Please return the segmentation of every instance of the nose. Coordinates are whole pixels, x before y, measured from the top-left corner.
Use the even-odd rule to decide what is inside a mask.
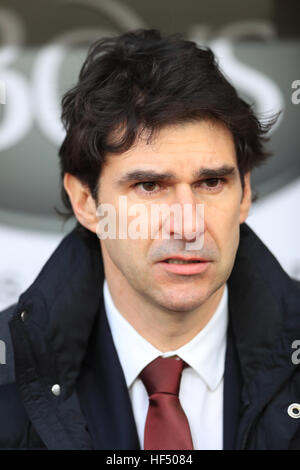
[[[171,211],[170,222],[170,233],[174,234],[174,238],[180,238],[188,243],[193,244],[203,238],[204,230],[204,204],[194,194],[189,184],[180,184],[176,190],[175,195],[171,204],[178,208],[177,210]],[[199,242],[197,248],[200,249]],[[193,246],[194,250],[195,246]]]

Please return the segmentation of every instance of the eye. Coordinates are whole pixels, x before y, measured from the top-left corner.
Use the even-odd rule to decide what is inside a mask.
[[[207,189],[210,191],[221,188],[225,183],[226,180],[223,178],[210,178],[203,181],[207,186]]]
[[[135,184],[134,187],[140,189],[143,194],[152,196],[151,195],[156,193],[160,189],[156,190],[155,191],[155,187],[161,188],[160,187],[159,183],[147,181],[149,182],[140,182]]]
[[[153,190],[156,185],[156,183],[154,182],[142,182],[144,183],[140,183],[147,192],[149,191],[149,192]]]

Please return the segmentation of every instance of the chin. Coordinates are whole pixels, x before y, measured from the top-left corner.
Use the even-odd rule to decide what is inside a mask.
[[[207,297],[206,295],[199,295],[191,294],[190,296],[186,294],[184,295],[178,295],[178,292],[173,295],[169,293],[163,300],[162,298],[160,303],[162,307],[168,310],[180,312],[188,312],[198,308],[202,303],[206,301]]]

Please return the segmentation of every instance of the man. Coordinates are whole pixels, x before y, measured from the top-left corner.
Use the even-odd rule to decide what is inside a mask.
[[[272,123],[262,125],[218,69],[212,52],[176,35],[164,37],[156,30],[138,30],[113,38],[102,39],[93,46],[81,70],[78,83],[63,99],[63,121],[68,132],[60,150],[63,201],[78,222],[74,230],[66,236],[29,289],[21,295],[18,303],[0,314],[1,334],[7,346],[7,364],[1,367],[0,405],[1,409],[0,442],[2,448],[94,449],[300,449],[300,370],[297,361],[293,360],[293,342],[300,338],[300,293],[298,284],[287,275],[274,257],[245,222],[251,206],[251,170],[268,158],[264,148],[265,135]],[[153,208],[178,208],[155,219]],[[108,217],[104,209],[113,209]]]

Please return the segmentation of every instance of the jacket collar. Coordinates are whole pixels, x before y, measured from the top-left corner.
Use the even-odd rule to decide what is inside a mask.
[[[88,346],[89,339],[100,303],[103,295],[102,290],[104,274],[98,237],[91,232],[84,233],[76,228],[64,238],[47,262],[33,284],[20,297],[16,313],[26,310],[29,324],[34,324],[48,341],[54,354],[59,383],[63,384],[65,395],[69,396],[78,377],[80,367]]]
[[[285,273],[276,259],[246,223],[240,225],[240,242],[232,272],[228,280],[229,296],[229,310],[244,381],[250,388],[249,397],[258,393],[257,380],[261,377],[265,387],[274,390],[275,383],[283,381],[295,368],[291,360],[291,343],[300,336],[299,319],[300,292],[293,280]],[[76,227],[62,241],[29,289],[21,295],[17,309],[18,314],[26,309],[31,319],[49,341],[53,350],[60,380],[67,394],[71,393],[79,374],[81,364],[87,349],[90,336],[99,306],[103,300],[102,296],[104,272],[99,241],[96,235],[90,232],[83,235]],[[273,374],[267,374],[271,367]]]
[[[228,282],[229,286],[229,306],[232,324],[243,372],[243,377],[246,384],[250,383],[257,374],[263,374],[272,368],[272,381],[270,385],[274,388],[274,380],[277,375],[288,374],[294,371],[295,367],[291,359],[292,353],[292,342],[299,337],[300,331],[299,317],[300,311],[300,293],[299,286],[282,268],[277,260],[263,243],[247,225],[243,224],[241,228],[241,239],[234,266]]]
[[[124,375],[114,343],[107,319],[104,304],[101,302],[89,343],[87,353],[84,358],[76,388],[79,401],[88,426],[94,449],[116,449],[120,450],[139,449],[140,446],[133,412]]]

